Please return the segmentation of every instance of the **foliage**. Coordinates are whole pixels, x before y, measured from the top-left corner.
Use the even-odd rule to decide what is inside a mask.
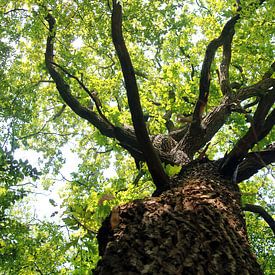
[[[257,215],[247,212],[246,211],[245,216],[250,240],[253,249],[256,255],[266,274],[272,274],[272,270],[274,270],[274,237],[273,233],[269,227],[263,219]],[[274,187],[273,189],[274,178],[270,177],[264,177],[260,176],[255,176],[254,179],[249,182],[249,184],[243,182],[240,186],[243,194],[243,203],[250,203],[260,205],[264,207],[269,213],[274,213],[274,204],[275,206],[274,197]]]
[[[1,131],[0,190],[1,204],[0,213],[2,238],[0,245],[1,259],[0,268],[9,274],[60,274],[68,272],[75,274],[88,274],[94,267],[98,259],[96,232],[104,219],[116,205],[149,196],[154,188],[145,164],[137,170],[134,161],[115,139],[108,138],[78,116],[65,105],[46,69],[44,58],[48,29],[45,18],[49,9],[57,21],[57,35],[55,43],[55,62],[77,77],[92,91],[96,91],[101,102],[104,115],[116,126],[132,125],[121,69],[111,40],[111,11],[109,1],[101,1],[3,0],[0,9],[0,119]],[[220,33],[224,25],[237,11],[236,1],[207,0],[203,1],[147,1],[123,0],[124,35],[135,69],[143,110],[148,116],[147,127],[150,134],[169,133],[165,125],[168,116],[175,130],[182,126],[179,117],[191,115],[199,93],[198,89],[201,66],[207,44]],[[269,68],[274,55],[274,27],[271,23],[274,18],[274,1],[265,1],[263,8],[255,10],[251,4],[256,1],[248,0],[241,12],[242,20],[237,23],[232,51],[231,82],[237,82],[244,87],[256,83]],[[28,194],[23,184],[28,177],[37,180],[40,175],[27,161],[15,160],[12,155],[17,148],[37,150],[43,156],[40,180],[48,187],[53,183],[48,175],[58,175],[65,160],[63,148],[70,148],[80,163],[71,180],[66,182],[61,196],[63,213],[61,226],[48,222],[37,222],[30,224],[13,216],[13,205]],[[231,150],[236,142],[249,128],[249,114],[255,110],[255,106],[251,106],[246,113],[235,113],[230,116],[223,127],[212,140],[207,152],[208,157],[214,159]],[[271,235],[265,228],[264,221],[247,214],[248,227],[254,249],[267,274],[271,274],[274,260]],[[270,212],[275,213],[270,200],[274,179],[267,175],[251,179],[242,186],[242,192],[254,194],[244,197],[244,202],[256,203],[269,207]],[[212,75],[211,92],[207,109],[212,110],[222,99],[217,73],[218,63],[222,58],[222,51],[218,50],[216,59],[211,68]],[[90,97],[79,85],[75,79],[62,72],[64,78],[72,88],[72,93],[85,107],[95,110]],[[260,150],[275,139],[274,130],[253,149]],[[168,165],[164,168],[170,177],[179,172],[181,167]],[[244,104],[252,103],[256,98],[246,99]],[[70,231],[70,238],[66,237],[65,226]],[[261,245],[263,236],[267,236],[265,246]]]
[[[13,206],[23,200],[23,197],[27,196],[28,190],[26,189],[27,183],[22,181],[28,177],[33,180],[37,180],[39,175],[38,171],[25,161],[20,160],[18,161],[14,159],[11,152],[7,151],[1,150],[0,170],[1,175],[0,192],[1,203],[0,214],[0,230],[1,234],[0,245],[0,271],[10,274],[35,274],[40,270],[40,266],[43,265],[43,271],[47,267],[47,273],[56,272],[55,266],[56,256],[62,252],[57,249],[61,242],[62,234],[57,226],[42,222],[38,223],[24,221],[28,219],[26,214],[21,213],[23,220],[20,220],[16,212],[20,212],[25,209],[20,210]],[[45,259],[45,255],[52,255],[52,258]]]

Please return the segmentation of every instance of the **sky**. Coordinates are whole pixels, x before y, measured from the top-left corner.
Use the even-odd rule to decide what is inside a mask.
[[[40,220],[49,220],[60,224],[62,217],[62,210],[60,207],[62,200],[58,194],[62,191],[66,185],[66,180],[71,180],[71,173],[76,172],[81,161],[76,154],[72,152],[70,146],[73,146],[72,143],[65,145],[62,149],[63,157],[65,158],[65,162],[58,176],[54,177],[54,183],[52,187],[51,185],[48,191],[44,189],[39,178],[36,183],[37,187],[35,189],[35,193],[30,194],[27,199],[29,202],[28,204],[31,209],[30,211]],[[17,149],[14,155],[16,159],[28,160],[31,165],[39,169],[39,159],[43,159],[42,154],[37,152],[33,150],[27,150]],[[112,164],[108,169],[105,170],[103,175],[107,178],[113,177],[116,173]],[[50,199],[54,201],[57,206],[55,207],[50,203]],[[58,214],[51,216],[51,215],[58,210]],[[49,178],[53,179],[53,176],[49,174]]]
[[[64,146],[63,151],[62,151],[66,160],[66,161],[62,168],[58,177],[55,177],[55,181],[54,185],[49,188],[49,190],[45,190],[42,185],[39,179],[36,181],[37,188],[35,188],[35,193],[31,194],[28,199],[30,200],[29,205],[32,209],[31,210],[39,220],[52,220],[59,221],[62,213],[59,207],[62,201],[59,196],[59,192],[64,188],[66,181],[65,179],[70,180],[71,178],[71,173],[77,171],[78,165],[80,161],[76,154],[72,153],[68,146]],[[14,156],[17,160],[18,159],[28,160],[31,165],[39,169],[39,159],[44,158],[41,154],[33,150],[25,150],[17,149]],[[58,206],[56,208],[50,203],[50,199],[54,200]],[[56,211],[60,212],[54,218],[50,216]],[[53,177],[50,174],[49,177]]]

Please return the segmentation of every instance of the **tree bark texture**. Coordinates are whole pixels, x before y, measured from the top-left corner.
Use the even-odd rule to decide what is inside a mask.
[[[154,197],[143,200],[134,201],[114,209],[110,216],[105,220],[98,234],[99,250],[102,258],[93,274],[237,274],[263,274],[255,257],[251,252],[249,247],[244,219],[241,208],[240,193],[236,183],[224,178],[219,174],[219,162],[201,161],[187,165],[171,182],[172,188],[158,197]]]

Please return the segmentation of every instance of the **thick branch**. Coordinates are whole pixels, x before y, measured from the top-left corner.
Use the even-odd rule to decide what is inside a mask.
[[[275,87],[275,79],[273,78],[264,78],[264,79],[253,85],[240,89],[237,95],[237,99],[240,101],[244,101],[246,99],[253,97],[257,97],[265,95],[269,90]]]
[[[187,132],[180,142],[179,141],[178,147],[188,155],[191,160],[197,151],[203,147],[208,143],[224,124],[226,120],[232,112],[232,103],[231,98],[225,97],[221,103],[217,106],[204,118],[202,122],[203,128],[197,128],[192,131]]]
[[[269,226],[275,235],[275,222],[271,215],[262,207],[258,205],[248,204],[246,204],[241,208],[245,211],[247,211],[259,214],[265,221]]]
[[[223,44],[223,54],[222,61],[220,65],[220,78],[219,76],[221,90],[224,96],[225,95],[229,95],[231,90],[230,86],[229,77],[229,68],[231,60],[232,42],[234,33],[234,28],[225,39],[224,43]]]
[[[256,84],[241,90],[239,94],[235,98],[231,97],[225,97],[219,106],[215,107],[211,112],[206,115],[202,122],[205,128],[204,133],[199,140],[194,143],[193,141],[193,151],[196,152],[199,148],[203,147],[206,143],[210,141],[223,125],[232,112],[239,110],[240,106],[239,107],[239,102],[249,97],[256,96],[258,97],[257,101],[253,102],[253,106],[254,105],[260,102],[260,98],[273,92],[269,89],[275,86],[275,79],[266,79]],[[269,132],[271,130],[266,124],[266,128]],[[247,108],[250,105],[246,105],[243,109]],[[271,124],[272,122],[271,116],[269,120]],[[266,132],[265,136],[268,134]],[[261,137],[258,138],[262,139]]]
[[[244,160],[240,163],[237,176],[236,182],[239,183],[249,178],[255,174],[261,169],[268,166],[270,164],[275,162],[275,144],[268,146],[268,149],[263,151],[255,152],[248,153]]]
[[[185,128],[185,131],[173,132],[171,134],[174,139],[178,141],[182,139],[179,145],[182,150],[185,151],[192,159],[192,155],[193,155],[208,142],[212,139],[214,135],[218,132],[232,112],[241,110],[245,112],[245,108],[249,107],[250,104],[243,107],[240,106],[240,102],[245,100],[251,97],[257,97],[257,101],[253,102],[253,106],[260,102],[261,98],[269,94],[273,93],[271,89],[275,86],[275,79],[264,79],[255,84],[240,90],[236,97],[230,96],[225,96],[220,104],[207,114],[202,121],[203,128],[193,128],[193,132],[189,132],[189,134]],[[269,120],[271,124],[272,122],[271,116]],[[265,128],[269,130],[269,127]],[[196,138],[199,136],[201,138]]]
[[[187,154],[192,158],[193,154],[207,143],[223,125],[228,117],[234,109],[234,104],[238,105],[240,101],[252,96],[250,90],[249,97],[247,94],[247,89],[240,92],[239,98],[233,97],[231,91],[229,80],[229,68],[231,60],[231,50],[232,40],[235,32],[234,28],[240,17],[240,14],[237,14],[226,23],[219,37],[211,41],[207,47],[201,71],[199,90],[199,96],[193,114],[193,120],[188,132],[179,143],[178,147],[181,147],[184,151],[187,150]],[[223,59],[220,68],[219,79],[222,92],[224,95],[221,105],[216,107],[215,109],[202,120],[203,113],[207,103],[209,94],[211,75],[210,77],[211,68],[217,49],[221,46],[223,46]],[[187,148],[188,143],[196,140],[197,141]],[[267,90],[262,91],[262,86],[260,90],[264,95]],[[261,1],[257,6],[262,4],[265,1]],[[251,89],[253,92],[258,86]]]
[[[250,127],[245,135],[239,140],[231,151],[225,159],[225,161],[221,168],[222,172],[226,175],[232,175],[232,174],[238,165],[244,158],[247,154],[249,150],[253,148],[254,145],[265,137],[271,130],[275,123],[275,109],[268,115],[269,112],[273,105],[275,101],[275,89],[271,89],[266,95],[261,98],[254,115],[253,120]]]
[[[134,70],[129,53],[125,44],[122,32],[122,8],[120,4],[115,0],[113,0],[112,25],[112,37],[113,41],[121,66],[125,82],[127,94],[128,102],[136,135],[138,141],[141,147],[150,172],[157,189],[162,190],[168,188],[168,178],[164,171],[159,157],[153,147],[148,134],[144,118],[140,101],[138,89]]]
[[[230,91],[229,82],[229,66],[231,58],[231,44],[235,32],[234,28],[236,23],[241,16],[238,14],[231,18],[225,25],[219,37],[211,41],[207,47],[201,71],[199,90],[199,95],[193,114],[193,119],[188,131],[179,143],[177,148],[185,151],[191,160],[195,152],[204,146],[211,139],[224,123],[226,119],[231,113],[229,99],[228,95]],[[207,118],[202,121],[203,112],[207,104],[210,86],[210,77],[211,66],[218,48],[223,45],[223,61],[221,67],[221,82],[222,90],[225,96],[221,105],[216,108]]]
[[[226,67],[230,57],[228,61],[228,47],[232,40],[234,33],[234,27],[240,16],[238,13],[237,15],[230,19],[225,25],[219,37],[211,41],[207,47],[201,71],[199,91],[199,97],[197,102],[195,108],[193,116],[193,123],[197,126],[200,124],[203,112],[208,100],[210,84],[210,74],[211,66],[215,56],[215,54],[218,48],[223,45],[226,45],[225,50],[226,48]]]
[[[188,133],[183,137],[184,133],[178,137],[182,138],[179,144],[180,148],[188,154],[188,156],[192,158],[193,155],[213,138],[213,137],[221,128],[225,122],[232,112],[237,111],[242,107],[235,103],[239,101],[231,97],[224,97],[222,102],[206,115],[202,122],[204,129],[197,129],[197,136],[201,136],[197,139],[194,131],[192,136],[192,134]],[[266,124],[262,124],[261,136],[260,134],[257,140],[260,140],[268,134],[271,129],[273,121],[272,115],[267,119]],[[261,94],[264,95],[270,94],[273,92],[270,90],[265,90],[265,92],[261,91]],[[264,108],[270,106],[270,104],[263,104]],[[259,102],[259,101],[253,103],[255,104]],[[174,137],[173,136],[174,139],[179,140]]]
[[[272,129],[275,124],[275,109],[273,109],[273,110],[267,118],[263,126],[260,134],[259,135],[258,139],[261,140],[265,137],[267,136],[267,135]],[[273,99],[273,103],[274,105],[274,101]]]
[[[46,66],[52,78],[56,84],[57,89],[60,95],[68,106],[78,115],[93,124],[97,128],[99,129],[101,133],[109,137],[114,137],[113,127],[108,124],[105,120],[101,118],[94,112],[82,106],[80,103],[71,93],[69,85],[65,82],[61,75],[56,71],[53,65],[54,64],[53,59],[54,55],[53,53],[54,45],[54,41],[56,33],[56,22],[54,17],[49,13],[45,19],[48,21],[49,27],[49,34],[47,40],[45,59]]]

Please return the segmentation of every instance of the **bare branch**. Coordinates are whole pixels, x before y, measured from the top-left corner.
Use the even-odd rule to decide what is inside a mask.
[[[224,96],[225,95],[229,95],[231,91],[229,80],[229,68],[231,60],[231,56],[232,48],[231,50],[232,45],[233,35],[234,35],[234,31],[231,31],[228,36],[225,37],[223,45],[223,54],[222,61],[220,65],[220,72],[219,77],[221,90]]]
[[[92,235],[96,235],[98,233],[96,232],[91,229],[77,218],[75,215],[71,214],[70,213],[70,217],[72,217],[78,225],[79,226],[83,227],[84,229]]]
[[[248,204],[246,204],[242,207],[243,211],[247,211],[259,214],[265,221],[269,226],[275,235],[275,222],[271,215],[262,207],[258,205]]]
[[[202,122],[204,128],[203,132],[197,129],[197,136],[200,135],[200,139],[194,139],[195,134],[184,137],[187,139],[189,136],[189,140],[193,140],[192,145],[193,145],[190,152],[191,155],[199,149],[203,147],[206,143],[210,141],[212,138],[224,124],[226,120],[232,112],[245,112],[245,109],[260,102],[260,96],[262,97],[267,94],[271,94],[273,92],[269,89],[273,87],[273,79],[266,79],[256,84],[246,88],[240,90],[239,94],[235,98],[225,96],[220,104],[221,105],[216,106],[213,110],[206,115]],[[242,108],[240,105],[240,102],[253,96],[257,96],[257,100],[250,104],[246,105]]]
[[[135,186],[137,186],[140,179],[145,175],[145,171],[142,169],[140,169],[134,180],[132,184]]]
[[[150,172],[152,176],[154,182],[156,186],[159,191],[165,190],[168,186],[168,178],[164,171],[159,157],[153,147],[148,134],[141,106],[137,84],[134,70],[129,53],[125,44],[122,32],[122,8],[120,4],[115,0],[113,0],[112,25],[112,37],[115,48],[119,59],[123,74],[125,82],[127,94],[128,102],[137,139],[140,145]]]
[[[34,261],[35,268],[37,272],[41,275],[45,274],[41,271],[41,270],[36,262]]]
[[[31,137],[41,135],[46,135],[44,136],[48,135],[59,136],[63,137],[75,135],[75,133],[63,133],[49,132],[37,131],[39,132],[32,133],[28,135],[17,138],[20,140],[26,139]]]
[[[183,138],[178,142],[178,147],[188,155],[191,160],[195,153],[202,148],[208,143],[224,124],[226,120],[232,112],[232,107],[233,103],[231,99],[226,96],[219,105],[215,107],[212,111],[208,113],[202,122],[203,128],[197,128],[195,127],[184,132],[178,132],[182,134],[178,136]],[[171,134],[175,140],[178,140],[173,132]]]
[[[275,124],[275,109],[273,109],[273,110],[267,118],[262,128],[262,130],[258,138],[260,140],[261,140],[265,137],[267,136],[267,135],[272,129]],[[274,104],[274,99],[273,102]]]
[[[232,66],[236,68],[239,72],[241,76],[242,81],[241,82],[243,85],[247,80],[245,74],[244,74],[242,66],[239,66],[241,65],[234,63],[236,64],[232,64]]]
[[[211,11],[199,1],[197,0],[196,1],[197,5],[201,8],[206,10],[210,15],[212,15]]]
[[[143,78],[148,79],[148,74],[139,70],[135,69],[135,71],[134,69],[135,75],[139,76]]]
[[[179,47],[180,51],[183,55],[185,57],[186,57],[191,66],[191,75],[190,73],[191,80],[193,80],[195,73],[195,68],[194,64],[192,64],[191,60],[190,55],[186,53],[183,47]]]
[[[258,96],[254,101],[243,106],[244,111],[245,110],[250,108],[254,106],[259,103],[260,98]]]
[[[275,87],[275,79],[266,79],[260,81],[256,84],[239,90],[240,91],[235,98],[226,96],[223,98],[221,103],[217,106],[203,118],[202,122],[203,128],[194,128],[188,133],[186,129],[180,136],[176,138],[175,133],[172,132],[173,138],[178,141],[180,139],[184,139],[178,144],[181,146],[182,150],[186,152],[191,159],[193,154],[203,147],[206,143],[210,141],[223,125],[232,112],[242,112],[246,113],[245,108],[251,107],[253,105],[259,104],[263,97],[269,94],[270,96],[274,93],[272,89]],[[244,106],[245,107],[240,107],[240,102],[244,100],[254,96],[258,98],[252,103]],[[270,124],[265,126],[270,132],[270,125],[275,122],[272,122],[272,117],[269,118]],[[268,104],[266,106],[263,102],[262,106],[265,107],[270,106],[269,100],[267,100]],[[259,135],[258,140],[262,139]],[[192,146],[188,146],[188,144],[192,144]],[[263,127],[262,132],[263,134],[264,132]],[[188,148],[183,147],[186,145]],[[201,138],[196,138],[199,136]],[[265,136],[268,134],[267,132]]]
[[[235,32],[234,28],[241,15],[238,14],[231,18],[225,25],[219,37],[211,41],[207,47],[201,71],[199,90],[199,96],[194,109],[192,122],[186,134],[178,144],[178,148],[186,152],[189,158],[192,159],[195,152],[203,147],[206,143],[210,141],[217,131],[220,129],[231,112],[231,105],[232,101],[229,96],[230,89],[229,84],[229,68],[231,57],[231,44]],[[220,46],[224,46],[223,56],[223,60],[221,68],[221,76],[222,90],[224,94],[224,98],[220,106],[218,106],[202,121],[203,113],[208,101],[210,85],[210,77],[211,66],[217,50]]]
[[[199,149],[207,143],[220,128],[233,110],[232,109],[234,103],[238,102],[238,98],[232,98],[229,80],[229,67],[231,60],[231,47],[232,41],[235,31],[234,29],[236,24],[240,18],[240,14],[237,14],[226,23],[219,37],[211,41],[207,47],[201,71],[199,90],[199,96],[194,109],[192,122],[188,132],[178,146],[183,147],[194,140],[200,140],[190,148],[188,154],[191,158],[195,150]],[[208,101],[211,76],[210,77],[211,68],[217,49],[221,46],[223,46],[223,58],[220,70],[220,82],[222,91],[224,95],[221,105],[214,109],[212,113],[210,114],[202,121],[203,113]],[[257,7],[265,1],[261,0],[256,6]],[[246,93],[240,93],[243,94],[246,99]]]
[[[241,8],[240,0],[236,0],[236,3],[237,11],[239,11],[243,8]]]
[[[16,9],[12,9],[8,11],[3,13],[5,15],[10,14],[8,13],[19,12],[17,11],[22,12],[30,12],[28,10],[21,8],[14,8]]]
[[[49,13],[45,19],[46,19],[49,25],[49,34],[47,40],[45,59],[46,66],[52,78],[56,84],[57,89],[59,93],[67,105],[78,115],[93,124],[97,128],[99,129],[101,133],[109,137],[114,137],[114,133],[113,128],[106,121],[99,117],[96,113],[81,105],[79,101],[72,95],[69,86],[55,69],[53,65],[54,63],[53,59],[54,55],[53,53],[54,45],[54,41],[56,33],[56,21],[54,17]]]
[[[63,104],[60,110],[55,114],[54,115],[52,119],[53,120],[55,120],[61,116],[65,110],[67,105],[65,104]]]

